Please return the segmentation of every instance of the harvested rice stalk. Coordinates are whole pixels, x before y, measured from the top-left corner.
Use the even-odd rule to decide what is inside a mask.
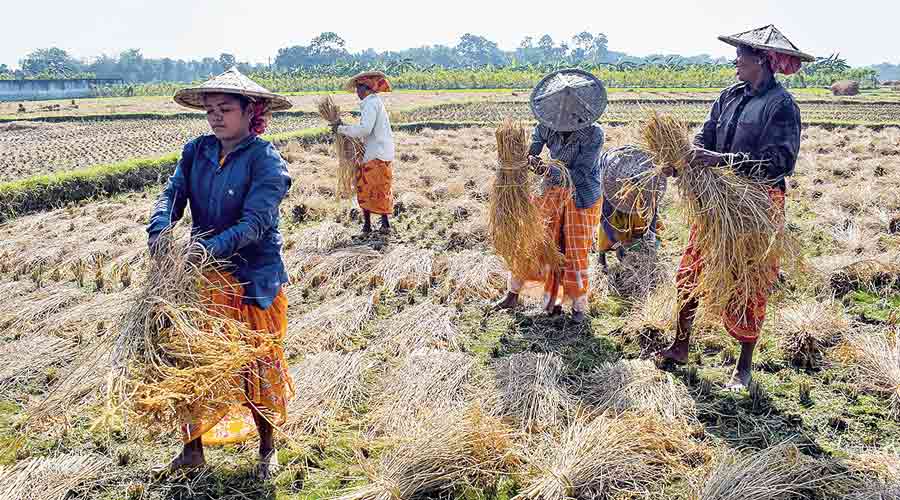
[[[900,345],[897,341],[897,331],[893,332],[890,338],[877,330],[862,330],[850,336],[848,343],[852,356],[850,367],[856,376],[857,383],[862,389],[886,395],[890,400],[892,417],[900,417]]]
[[[447,273],[445,284],[449,292],[449,299],[456,303],[463,303],[472,300],[491,300],[496,298],[506,289],[508,272],[505,267],[502,260],[496,256],[473,250],[467,250],[451,256],[448,260]]]
[[[656,289],[646,297],[635,304],[626,318],[626,323],[623,328],[623,333],[626,339],[635,343],[640,347],[642,358],[667,347],[671,340],[676,319],[677,291],[673,283],[669,283]]]
[[[16,388],[33,381],[44,382],[52,382],[51,374],[67,364],[78,355],[81,349],[77,342],[52,335],[34,334],[0,345],[0,397],[7,398],[11,397]]]
[[[297,239],[298,243],[296,247],[300,250],[322,252],[330,252],[337,248],[348,244],[351,240],[351,232],[346,226],[333,222],[327,221],[312,227],[305,229],[298,234]]]
[[[89,295],[84,291],[66,284],[53,283],[36,289],[20,297],[20,300],[11,301],[0,309],[0,332],[6,331],[17,334],[25,332],[39,331],[37,326],[43,321],[86,299]]]
[[[813,369],[821,366],[827,350],[837,345],[850,327],[849,321],[841,306],[832,299],[826,299],[825,301],[809,300],[788,307],[779,311],[780,319],[778,324],[784,326],[779,339],[780,347],[790,361],[801,367]]]
[[[611,266],[607,278],[608,285],[611,292],[620,297],[629,300],[641,300],[649,296],[658,285],[668,277],[666,263],[659,258],[656,246],[648,241],[644,241],[639,248],[628,250],[625,255],[624,259]]]
[[[519,276],[531,276],[541,269],[534,267],[543,264],[559,267],[564,261],[564,256],[559,252],[555,239],[550,236],[546,228],[547,222],[540,209],[534,202],[533,183],[527,158],[530,144],[529,135],[524,125],[507,119],[496,130],[496,135],[499,165],[490,196],[488,230],[495,252],[502,257],[513,274]],[[563,165],[556,165],[563,173],[564,179],[568,173]]]
[[[341,412],[361,399],[364,389],[364,377],[373,364],[362,352],[350,353],[327,352],[306,356],[292,372],[295,388],[295,397],[288,404],[288,419],[281,429],[293,436],[308,435],[319,435],[326,431],[328,424],[336,418]]]
[[[460,350],[460,332],[452,322],[456,315],[455,311],[431,301],[425,301],[415,306],[408,308],[379,327],[377,337],[372,343],[373,348],[390,356],[397,357],[407,355],[411,352],[427,348],[450,350]]]
[[[823,465],[814,460],[803,456],[795,446],[787,444],[775,446],[759,452],[727,455],[714,469],[699,491],[692,496],[697,500],[786,500],[811,498],[810,490],[820,485],[824,485],[827,480],[820,472]]]
[[[497,386],[499,393],[499,410],[502,415],[511,417],[517,421],[523,430],[530,432],[539,432],[545,429],[558,429],[572,410],[574,402],[571,396],[561,384],[562,370],[562,359],[556,354],[519,353],[499,359],[494,362]]]
[[[105,472],[112,464],[108,458],[98,455],[62,455],[51,458],[33,458],[19,462],[12,466],[0,468],[0,499],[54,500],[63,500],[86,493],[103,478]]]
[[[371,271],[372,280],[380,285],[387,291],[409,290],[429,286],[435,273],[435,251],[401,246],[388,253]]]
[[[649,415],[624,415],[613,418],[600,416],[592,420],[582,417],[577,418],[563,433],[558,440],[549,436],[528,455],[532,470],[529,482],[515,499],[560,500],[571,498],[646,498],[654,490],[659,491],[669,475],[684,477],[686,470],[684,459],[695,452],[696,447],[683,429]]]
[[[835,271],[830,278],[830,283],[837,296],[842,297],[855,290],[861,290],[875,293],[881,290],[894,288],[900,290],[900,263],[888,262],[876,259],[867,259],[854,262]]]
[[[391,434],[399,432],[424,415],[446,411],[464,406],[469,396],[469,385],[475,366],[474,358],[464,354],[437,350],[423,349],[412,353],[384,379],[370,403],[372,409],[369,413],[370,423],[370,433],[375,434]]]
[[[351,199],[356,193],[356,174],[363,157],[365,149],[362,141],[358,139],[349,137],[336,133],[334,137],[334,148],[338,160],[337,181],[335,192],[338,199]],[[340,108],[330,96],[326,96],[318,101],[318,112],[331,126],[340,122],[342,113]]]
[[[363,340],[360,333],[364,326],[373,315],[375,306],[380,299],[376,293],[371,295],[355,296],[351,294],[343,295],[323,304],[295,320],[289,322],[284,344],[285,353],[289,357],[295,355],[339,350],[344,351],[352,351],[357,349]]]
[[[511,431],[498,420],[489,416],[476,407],[470,410],[458,409],[449,413],[439,412],[426,415],[421,419],[408,422],[396,445],[383,453],[375,463],[359,455],[360,464],[370,483],[340,496],[337,500],[396,500],[426,497],[446,490],[465,480],[473,481],[487,480],[497,472],[507,469],[515,460],[512,451]]]
[[[692,296],[704,299],[707,308],[715,315],[729,308],[741,316],[750,298],[769,287],[771,279],[763,270],[785,257],[800,259],[800,252],[795,251],[795,240],[784,230],[783,215],[774,204],[769,195],[771,187],[769,183],[738,175],[733,165],[710,167],[690,164],[691,146],[687,124],[671,115],[661,115],[653,112],[642,125],[642,148],[649,153],[656,168],[647,170],[643,183],[639,181],[632,184],[625,189],[653,189],[656,177],[667,167],[674,167],[678,173],[676,182],[681,194],[680,199],[689,223],[697,230],[697,249],[703,257],[703,270]]]
[[[657,369],[653,362],[646,360],[623,360],[613,363],[603,363],[588,376],[585,384],[586,394],[585,400],[598,408],[601,412],[609,410],[619,413],[631,411],[640,412],[650,412],[659,416],[668,422],[681,422],[687,424],[693,424],[697,422],[696,408],[693,399],[685,386],[673,379],[672,375]]]
[[[896,452],[878,451],[872,451],[851,456],[847,461],[851,471],[859,475],[861,480],[856,485],[854,493],[846,497],[846,500],[900,500],[900,456]]]
[[[126,414],[145,427],[159,425],[168,429],[178,426],[189,415],[198,412],[215,412],[242,400],[240,377],[244,367],[271,352],[272,340],[266,332],[253,331],[243,323],[216,312],[209,298],[211,293],[227,292],[216,284],[216,264],[201,246],[186,237],[175,238],[170,234],[164,234],[168,244],[151,260],[145,286],[125,317],[113,347],[113,367],[110,399],[112,406],[125,409]]]
[[[356,246],[342,249],[325,254],[309,254],[299,262],[290,262],[291,268],[291,275],[296,278],[294,286],[301,288],[318,288],[327,292],[343,292],[358,277],[368,274],[377,261],[382,258],[381,254],[367,246]]]

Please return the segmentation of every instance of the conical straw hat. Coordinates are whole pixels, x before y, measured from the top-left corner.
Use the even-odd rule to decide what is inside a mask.
[[[391,92],[392,90],[390,83],[385,73],[378,71],[365,71],[359,73],[348,79],[343,88],[348,92],[356,92],[357,80],[368,77],[378,77],[384,80],[387,87],[380,92]]]
[[[282,111],[292,107],[292,103],[286,98],[269,91],[241,73],[235,66],[223,73],[199,86],[180,90],[173,96],[176,102],[184,106],[195,109],[204,109],[203,100],[203,94],[214,93],[225,93],[242,95],[249,98],[254,102],[262,99],[269,100],[269,111]]]
[[[654,168],[653,164],[648,155],[640,149],[627,145],[604,152],[600,158],[601,182],[604,198],[618,211],[629,214],[636,213],[640,209],[648,210],[653,207],[657,207],[665,193],[667,185],[666,178],[662,176],[657,176],[651,180],[646,178],[647,172]],[[644,189],[632,189],[628,196],[623,196],[622,189],[629,182],[633,184],[640,183]],[[643,199],[637,200],[640,195]]]
[[[756,49],[769,50],[797,57],[806,62],[814,62],[817,58],[801,51],[791,42],[773,25],[769,25],[764,27],[729,36],[721,36],[717,38],[724,42],[737,47],[742,45],[751,47]]]
[[[553,130],[567,132],[581,129],[591,125],[603,114],[607,105],[607,93],[603,82],[590,73],[579,69],[564,69],[545,76],[532,91],[530,103],[531,110],[539,122]]]

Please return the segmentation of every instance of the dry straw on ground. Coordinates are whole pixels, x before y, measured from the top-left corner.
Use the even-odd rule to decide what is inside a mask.
[[[380,297],[376,294],[356,296],[351,294],[343,295],[326,302],[295,320],[289,322],[284,344],[285,353],[289,356],[338,350],[352,351],[361,347],[364,340],[361,335],[362,330],[373,315],[375,306]]]
[[[547,222],[539,207],[534,203],[533,180],[527,159],[530,142],[528,131],[523,124],[506,119],[496,130],[496,134],[499,164],[490,197],[489,216],[489,233],[495,252],[504,259],[509,269],[517,276],[531,276],[541,269],[535,267],[544,264],[560,266],[564,258],[557,248],[556,242],[548,235]]]
[[[616,295],[627,300],[638,301],[648,297],[661,282],[668,278],[667,265],[660,258],[655,244],[645,240],[638,248],[627,250],[623,259],[610,267],[607,279],[610,291]]]
[[[496,376],[499,404],[498,412],[504,416],[515,420],[522,429],[531,432],[561,428],[574,405],[573,399],[562,384],[562,360],[557,354],[548,354],[521,353],[498,359],[492,363]]]
[[[383,323],[377,329],[377,337],[373,340],[370,348],[394,357],[404,356],[414,351],[427,348],[450,350],[460,350],[462,346],[459,329],[453,323],[456,314],[454,310],[431,301],[425,301],[407,309]]]
[[[810,498],[810,492],[826,485],[832,478],[824,477],[822,464],[808,457],[803,456],[794,445],[780,445],[762,451],[737,454],[729,454],[723,457],[692,498],[698,500],[798,500]]]
[[[646,360],[624,360],[613,363],[603,363],[584,380],[585,400],[602,412],[609,410],[618,413],[633,411],[653,413],[667,421],[693,424],[697,423],[696,406],[687,388],[670,374],[657,369],[653,362]]]
[[[288,404],[288,419],[282,428],[289,435],[297,437],[322,434],[337,417],[362,399],[365,386],[365,377],[373,362],[361,352],[351,353],[326,352],[307,356],[292,371],[295,389],[295,396]]]
[[[201,247],[186,237],[173,238],[169,233],[162,235],[169,241],[152,260],[144,288],[125,317],[114,345],[111,403],[122,408],[136,421],[149,426],[157,425],[169,429],[178,426],[189,413],[215,412],[242,400],[240,375],[244,367],[271,352],[273,345],[268,333],[251,330],[246,324],[226,317],[225,312],[212,304],[210,298],[213,293],[233,293],[216,274],[216,265]]]
[[[348,199],[356,194],[356,174],[364,153],[364,145],[359,139],[348,137],[338,133],[334,138],[335,153],[338,161],[336,195],[340,199]],[[318,112],[331,126],[341,121],[341,109],[329,95],[318,101]]]
[[[360,465],[370,483],[341,495],[337,500],[396,500],[427,497],[445,492],[463,482],[490,481],[499,472],[508,469],[509,465],[516,462],[510,429],[475,405],[465,408],[429,414],[408,422],[394,444],[374,462],[360,457]]]
[[[821,367],[827,351],[838,344],[850,328],[850,321],[843,309],[832,298],[822,300],[810,299],[779,310],[780,319],[779,324],[781,331],[778,335],[780,347],[790,361],[799,366],[812,369]]]
[[[11,398],[14,393],[22,389],[25,384],[34,383],[53,382],[51,374],[78,356],[83,347],[71,339],[67,339],[52,335],[33,334],[20,339],[0,344],[0,397]]]
[[[897,331],[892,332],[890,338],[884,332],[874,329],[863,329],[850,336],[848,342],[852,356],[848,361],[855,375],[856,383],[863,389],[888,397],[891,404],[891,412],[893,417],[900,417],[900,345],[897,341]]]
[[[847,461],[852,471],[860,476],[862,480],[858,484],[853,493],[845,498],[849,500],[900,500],[900,456],[895,452],[873,450],[869,452],[852,455]]]
[[[696,231],[696,247],[704,259],[702,272],[693,293],[696,298],[703,298],[708,309],[715,313],[747,307],[750,298],[770,287],[772,278],[763,271],[785,257],[798,258],[800,253],[794,251],[794,242],[784,230],[782,214],[770,197],[770,184],[736,174],[735,165],[704,166],[691,163],[692,148],[686,123],[670,115],[661,115],[654,112],[643,122],[641,147],[648,152],[657,168],[649,170],[646,179],[652,179],[667,167],[674,167],[678,174],[675,182],[681,194],[680,200],[689,222]]]
[[[371,271],[373,281],[389,291],[408,290],[430,286],[435,270],[436,253],[432,250],[419,249],[414,247],[400,246],[389,252]]]
[[[464,406],[470,398],[470,387],[475,368],[475,359],[465,354],[429,349],[423,349],[410,354],[400,364],[385,375],[370,402],[370,431],[375,434],[394,434],[400,432],[421,416],[436,412],[446,411]]]
[[[447,275],[445,281],[450,300],[456,303],[464,303],[471,300],[489,300],[497,298],[505,289],[507,284],[507,271],[502,260],[493,255],[473,250],[467,250],[449,257],[447,265]]]
[[[0,468],[0,499],[16,500],[63,500],[86,493],[101,480],[112,464],[106,456],[86,455],[62,455],[50,458],[41,457],[24,460],[12,466]]]
[[[653,492],[659,492],[670,477],[684,477],[689,471],[684,461],[687,457],[696,453],[697,445],[693,443],[683,429],[650,415],[623,415],[614,417],[601,416],[591,419],[584,416],[575,419],[558,439],[544,436],[544,442],[526,454],[532,470],[526,483],[516,498],[520,500],[561,500],[571,498],[646,498]]]
[[[291,259],[286,259],[291,275],[295,278],[292,286],[307,289],[317,289],[321,291],[330,293],[343,292],[359,278],[369,273],[373,267],[382,258],[381,254],[367,246],[353,246],[323,254],[319,253],[302,254],[299,258]]]

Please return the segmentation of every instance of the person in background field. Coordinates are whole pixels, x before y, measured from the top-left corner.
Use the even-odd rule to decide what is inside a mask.
[[[266,90],[233,68],[200,86],[181,90],[175,96],[175,102],[190,108],[204,110],[213,134],[200,136],[186,145],[175,171],[156,203],[147,229],[151,254],[161,251],[165,240],[160,235],[179,221],[189,204],[192,218],[192,234],[211,256],[226,263],[226,267],[208,276],[218,286],[209,299],[217,308],[253,329],[270,333],[275,343],[272,352],[245,368],[240,381],[243,397],[230,408],[191,408],[182,428],[184,450],[161,473],[175,469],[199,467],[205,463],[203,444],[220,444],[241,442],[249,438],[255,427],[260,437],[258,472],[259,479],[268,479],[278,463],[272,428],[285,422],[287,402],[294,391],[281,345],[287,326],[287,300],[281,286],[288,280],[281,254],[283,240],[279,230],[279,206],[292,183],[285,164],[274,145],[258,136],[265,131],[270,112],[291,108],[290,101]]]
[[[384,105],[378,93],[391,92],[391,86],[384,74],[378,71],[360,73],[349,80],[345,88],[351,92],[355,92],[361,101],[360,108],[360,123],[353,125],[336,124],[332,126],[336,133],[363,140],[365,151],[357,176],[357,201],[363,212],[363,234],[368,234],[372,231],[371,220],[371,213],[379,214],[381,218],[379,231],[383,234],[390,234],[389,217],[393,214],[392,163],[394,156],[394,144],[390,121]]]
[[[772,25],[719,39],[737,47],[736,70],[739,83],[725,90],[713,105],[708,118],[695,140],[695,148],[692,161],[696,164],[711,165],[733,164],[740,175],[761,179],[771,183],[770,196],[779,211],[775,216],[779,224],[784,224],[785,178],[793,174],[800,147],[801,133],[801,118],[799,109],[792,96],[774,77],[775,73],[792,74],[799,70],[802,62],[815,61],[814,57],[800,51]],[[741,344],[741,354],[728,386],[732,390],[746,388],[751,381],[752,357],[765,317],[768,295],[778,276],[779,264],[775,262],[760,269],[769,285],[765,289],[756,291],[749,304],[724,313],[723,321],[727,332]],[[703,257],[696,249],[696,231],[693,229],[678,271],[679,304],[676,338],[671,347],[660,353],[664,360],[681,364],[687,361],[691,329],[699,302],[691,294],[702,271]]]
[[[573,322],[580,323],[585,322],[590,288],[589,277],[589,256],[599,224],[601,187],[598,160],[604,141],[603,129],[595,122],[604,112],[607,102],[606,90],[601,81],[589,73],[580,70],[568,69],[550,74],[541,81],[532,93],[531,108],[539,122],[534,131],[528,161],[537,172],[545,173],[550,169],[543,187],[543,194],[535,200],[548,220],[548,231],[566,258],[562,269],[553,269],[543,263],[536,263],[534,276],[510,276],[508,293],[504,299],[495,305],[495,309],[512,309],[518,306],[520,294],[528,281],[542,282],[544,286],[544,307],[550,315],[561,315],[563,298],[572,301]],[[573,186],[560,186],[559,170],[542,162],[539,157],[545,145],[549,150],[551,158],[563,162],[571,174]]]

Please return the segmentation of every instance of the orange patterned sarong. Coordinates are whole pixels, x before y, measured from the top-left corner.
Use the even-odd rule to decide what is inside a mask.
[[[576,207],[570,190],[557,187],[548,190],[535,200],[548,223],[547,228],[548,234],[557,242],[565,257],[565,263],[562,269],[554,270],[542,263],[536,267],[539,271],[528,277],[511,277],[510,290],[517,293],[524,287],[527,281],[541,282],[544,286],[544,308],[559,304],[564,298],[572,301],[574,310],[585,311],[587,304],[588,294],[590,289],[589,272],[590,261],[589,256],[600,220],[600,206],[599,202],[589,209],[580,209]]]
[[[392,168],[391,162],[374,159],[360,166],[357,172],[357,200],[360,208],[369,212],[382,215],[393,215]]]
[[[765,274],[766,287],[756,292],[748,301],[744,308],[739,303],[728,307],[723,313],[723,324],[727,332],[740,343],[752,343],[757,341],[765,319],[768,297],[778,277],[779,271],[779,262],[775,261],[758,271]],[[680,297],[688,297],[697,285],[703,265],[703,258],[696,246],[697,236],[697,228],[692,226],[688,245],[681,260],[677,274],[677,283]],[[771,188],[770,196],[778,210],[779,223],[783,224],[784,218],[785,195],[779,188]]]
[[[181,427],[183,441],[187,443],[201,436],[203,444],[212,445],[243,442],[256,433],[256,426],[250,408],[255,408],[274,425],[281,425],[286,419],[287,402],[293,393],[293,385],[281,345],[287,329],[287,299],[282,289],[268,309],[243,303],[244,288],[229,274],[212,273],[207,276],[212,280],[216,290],[212,292],[211,301],[217,312],[246,323],[254,330],[268,332],[272,337],[276,345],[269,355],[258,359],[246,368],[235,382],[241,386],[243,398],[235,401],[232,407],[212,410],[198,408]]]

